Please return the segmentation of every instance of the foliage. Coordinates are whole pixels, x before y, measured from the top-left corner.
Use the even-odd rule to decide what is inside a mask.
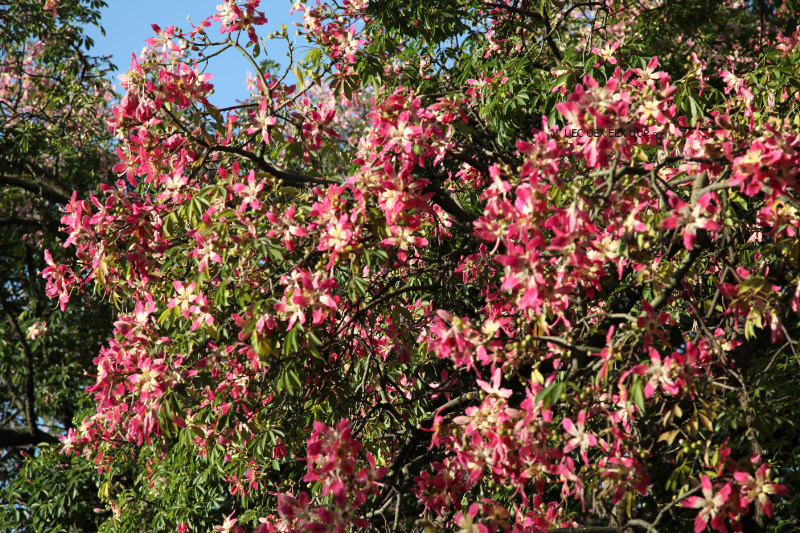
[[[19,447],[31,449],[41,442],[58,443],[57,436],[70,427],[85,386],[92,382],[85,373],[111,326],[108,309],[98,304],[90,306],[75,305],[63,313],[49,300],[40,271],[46,267],[41,248],[50,248],[56,261],[67,260],[74,252],[61,249],[60,212],[75,190],[82,196],[97,184],[110,160],[109,142],[113,134],[105,127],[113,94],[102,76],[109,63],[88,53],[92,41],[82,33],[84,25],[97,23],[102,1],[65,1],[59,2],[0,2],[0,146],[0,308],[0,448],[0,485],[19,475],[21,457]]]
[[[76,257],[44,269],[49,292],[66,309],[77,296],[93,293],[112,302],[118,312],[113,333],[95,359],[96,381],[86,389],[96,407],[62,438],[64,455],[96,464],[99,490],[103,531],[343,531],[347,530],[568,531],[595,525],[595,531],[788,530],[797,526],[798,431],[794,417],[800,301],[798,173],[800,162],[800,32],[792,5],[766,2],[523,2],[351,0],[341,3],[294,3],[310,46],[303,60],[285,28],[266,34],[258,1],[226,1],[215,14],[189,30],[155,27],[149,51],[133,60],[111,123],[119,141],[118,181],[83,199],[72,197],[63,222]],[[213,54],[245,54],[254,69],[250,99],[221,110],[206,100],[213,87],[204,65]],[[263,71],[262,39],[286,39],[291,64],[283,74]],[[39,506],[41,477],[30,480],[24,513],[68,529],[52,511]],[[31,463],[53,460],[49,450]]]

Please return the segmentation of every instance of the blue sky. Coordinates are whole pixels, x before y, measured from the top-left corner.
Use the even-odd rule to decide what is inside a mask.
[[[186,19],[187,15],[191,17],[192,22],[195,26],[202,20],[217,12],[216,7],[223,0],[108,0],[109,6],[102,11],[102,25],[106,32],[104,37],[97,28],[87,28],[87,33],[96,41],[92,52],[96,55],[111,55],[118,70],[112,77],[119,90],[118,74],[125,73],[130,65],[131,53],[139,51],[144,45],[145,39],[154,35],[151,24],[158,24],[163,28],[173,25],[188,31],[190,27]],[[252,70],[245,58],[236,51],[231,50],[211,60],[207,72],[212,73],[215,92],[209,100],[219,107],[234,104],[236,99],[246,96],[246,73]],[[263,0],[260,9],[266,13],[268,24],[260,27],[259,35],[263,36],[279,28],[282,23],[287,25],[290,35],[295,36],[292,21],[299,20],[297,12],[290,18],[291,0]],[[284,66],[288,60],[285,55],[285,42],[276,39],[266,41],[265,50],[269,57]],[[219,22],[207,29],[210,36],[219,35]],[[304,39],[296,37],[298,44],[305,44]]]

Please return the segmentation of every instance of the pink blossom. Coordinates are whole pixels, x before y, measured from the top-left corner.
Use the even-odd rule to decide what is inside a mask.
[[[586,410],[581,410],[578,414],[577,424],[569,418],[565,417],[562,422],[563,428],[571,437],[563,448],[566,453],[580,446],[580,456],[586,464],[589,464],[588,455],[588,447],[596,446],[598,442],[596,437],[590,433],[586,431],[585,427],[586,419]]]
[[[495,368],[493,375],[491,384],[479,379],[475,381],[485,393],[492,395],[496,395],[502,398],[508,398],[512,395],[512,391],[509,389],[500,388],[500,384],[502,375],[500,368]]]
[[[724,507],[728,504],[732,493],[732,487],[730,483],[725,484],[715,490],[708,476],[704,474],[701,476],[702,496],[692,496],[685,499],[682,503],[685,507],[701,509],[694,522],[694,532],[699,533],[706,529],[709,522],[715,530],[726,532]]]

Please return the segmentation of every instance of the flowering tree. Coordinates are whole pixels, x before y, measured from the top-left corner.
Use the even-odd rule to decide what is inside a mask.
[[[110,86],[101,76],[108,63],[87,53],[91,42],[83,34],[82,25],[96,23],[101,2],[62,1],[56,2],[0,2],[0,140],[0,343],[0,480],[4,483],[17,474],[21,457],[19,448],[31,448],[42,442],[58,443],[57,436],[71,426],[84,387],[92,382],[83,374],[111,325],[99,304],[89,308],[75,304],[67,313],[55,312],[56,306],[49,299],[39,271],[55,260],[65,260],[75,252],[61,249],[59,231],[60,211],[76,190],[81,197],[94,187],[109,161],[109,133],[103,129],[110,114]],[[52,249],[52,255],[41,257],[44,247]]]
[[[273,32],[259,2],[225,0],[214,15],[187,29],[154,27],[148,50],[132,62],[110,125],[118,139],[117,180],[68,203],[62,221],[75,258],[45,268],[49,294],[65,309],[91,291],[115,304],[115,328],[90,369],[92,407],[62,438],[62,460],[98,486],[97,516],[103,530],[252,531],[446,530],[463,531],[724,531],[795,525],[798,432],[794,422],[800,301],[798,171],[800,162],[797,10],[788,3],[699,2],[350,1],[294,3],[308,47],[298,48],[285,27]],[[219,54],[243,54],[253,67],[249,99],[221,109],[206,100],[214,85],[206,61]],[[286,39],[290,65],[267,72],[260,62],[262,39]],[[18,504],[29,521],[59,523],[21,495]]]

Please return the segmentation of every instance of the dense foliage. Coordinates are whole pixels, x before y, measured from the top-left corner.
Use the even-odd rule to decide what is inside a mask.
[[[47,266],[41,250],[49,247],[56,261],[74,256],[74,250],[62,250],[63,236],[59,233],[61,210],[76,189],[81,197],[97,185],[110,161],[110,134],[105,126],[110,113],[110,84],[102,77],[108,61],[89,55],[90,41],[83,34],[84,25],[97,23],[100,2],[63,1],[57,6],[39,2],[0,2],[0,8],[0,192],[0,402],[0,485],[17,476],[24,450],[42,442],[58,443],[57,436],[71,426],[85,387],[92,382],[84,373],[105,339],[112,324],[100,303],[90,306],[73,305],[67,312],[61,312],[45,293],[45,283],[39,272]]]
[[[347,531],[351,530],[580,531],[790,530],[796,528],[800,435],[795,421],[800,299],[798,172],[800,161],[800,22],[792,2],[609,0],[599,2],[388,0],[295,3],[309,47],[297,45],[286,28],[272,29],[258,2],[225,0],[214,15],[190,28],[158,28],[123,80],[124,95],[108,123],[118,139],[117,181],[68,202],[62,222],[75,257],[58,263],[45,251],[47,291],[66,310],[93,294],[116,307],[114,330],[90,367],[92,410],[77,416],[59,451],[46,447],[7,492],[19,531],[70,529],[42,487],[61,493],[95,487],[77,505],[93,509],[103,531]],[[206,61],[219,54],[243,54],[251,63],[249,99],[218,109],[206,100],[213,87]],[[284,70],[261,54],[262,39],[285,39],[290,63]]]

